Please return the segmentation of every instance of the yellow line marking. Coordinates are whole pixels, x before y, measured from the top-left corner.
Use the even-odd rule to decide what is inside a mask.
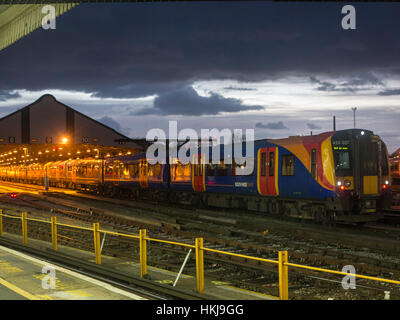
[[[30,300],[39,300],[41,299],[37,297],[16,286],[1,278],[0,279],[0,284],[1,284],[6,287],[20,295]]]

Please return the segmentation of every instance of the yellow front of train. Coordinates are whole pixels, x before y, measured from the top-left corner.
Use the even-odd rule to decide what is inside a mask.
[[[384,210],[390,208],[392,200],[390,170],[389,165],[388,154],[386,146],[379,136],[374,135],[372,131],[360,129],[350,129],[335,132],[331,137],[331,141],[334,161],[335,178],[338,204],[343,212],[365,216],[377,217],[382,215]]]

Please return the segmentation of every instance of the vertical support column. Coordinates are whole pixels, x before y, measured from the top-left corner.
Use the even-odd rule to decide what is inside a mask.
[[[23,212],[22,215],[21,219],[22,223],[22,231],[23,243],[26,244],[28,243],[28,236],[27,219],[27,212]]]
[[[52,242],[53,250],[57,251],[58,250],[57,237],[57,228],[56,217],[51,216],[51,224]]]
[[[147,248],[146,233],[146,229],[142,229],[139,231],[140,239],[140,275],[142,279],[147,273]]]
[[[95,223],[93,224],[94,242],[95,258],[96,264],[101,264],[101,260],[100,243],[100,234],[99,230],[100,228],[99,223]]]
[[[288,294],[288,266],[284,264],[288,262],[288,252],[286,251],[279,251],[279,292],[280,300],[287,300],[289,299]]]
[[[203,242],[203,238],[196,238],[195,246],[196,248],[196,274],[197,286],[197,290],[201,295],[204,291],[204,257]]]
[[[3,211],[4,210],[0,209],[0,236],[3,236],[3,222],[2,217]]]

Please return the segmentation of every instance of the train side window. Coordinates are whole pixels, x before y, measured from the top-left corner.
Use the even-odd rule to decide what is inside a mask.
[[[264,152],[262,153],[261,154],[261,158],[260,162],[261,160],[260,166],[261,164],[261,176],[266,176],[266,153]]]
[[[274,176],[274,152],[270,152],[269,155],[269,176]]]
[[[228,170],[227,165],[223,162],[225,161],[222,161],[218,164],[217,169],[217,176],[227,176]]]
[[[188,177],[192,176],[191,175],[191,164],[189,163],[183,166],[183,176]]]
[[[138,165],[136,164],[129,164],[129,174],[132,179],[134,177],[137,176],[138,170]]]
[[[240,167],[241,166],[237,165],[234,159],[232,159],[232,162],[230,166],[230,174],[231,176],[235,176],[236,174],[236,167]]]
[[[315,180],[316,174],[316,164],[317,166],[316,157],[316,149],[312,149],[311,152],[311,172],[312,178],[314,178]]]
[[[180,177],[184,175],[184,168],[182,168],[182,163],[181,165],[180,163],[176,165],[175,170],[175,175],[176,177]]]
[[[207,176],[214,176],[215,174],[215,165],[211,163],[207,165]]]
[[[198,176],[198,165],[194,164],[193,163],[194,176]]]
[[[282,158],[282,173],[281,171],[282,176],[294,176],[294,156],[292,155],[283,155]]]
[[[112,175],[113,173],[113,166],[109,165],[107,165],[106,170],[106,174],[108,175]]]
[[[161,165],[158,163],[157,163],[154,168],[154,172],[155,176],[160,177],[161,175]]]
[[[154,176],[154,165],[149,165],[148,168],[148,176],[150,177]]]

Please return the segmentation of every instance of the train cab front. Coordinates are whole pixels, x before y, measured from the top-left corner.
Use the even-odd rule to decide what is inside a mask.
[[[345,215],[352,216],[361,221],[375,220],[382,217],[384,209],[390,208],[392,201],[390,187],[391,182],[390,177],[388,157],[386,146],[379,136],[374,135],[372,131],[359,129],[350,129],[336,132],[331,138],[333,153],[336,181],[336,193],[340,208],[337,208]]]

